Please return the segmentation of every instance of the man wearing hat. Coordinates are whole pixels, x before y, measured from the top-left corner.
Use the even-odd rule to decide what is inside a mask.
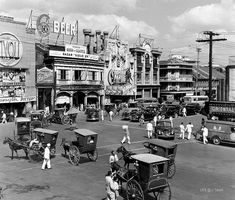
[[[49,169],[51,169],[50,158],[50,145],[51,147],[50,143],[48,143],[44,151],[44,160],[42,166],[42,168],[40,169],[44,170],[47,165],[48,170]]]
[[[128,125],[123,125],[122,128],[124,130],[124,134],[123,138],[121,142],[122,144],[125,143],[126,139],[127,141],[128,142],[126,143],[131,144],[130,139],[130,135],[128,127]]]

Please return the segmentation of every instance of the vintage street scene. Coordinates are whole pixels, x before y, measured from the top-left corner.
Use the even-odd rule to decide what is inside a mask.
[[[0,0],[0,200],[222,200],[235,200],[235,76],[234,34],[235,0],[217,0],[199,1],[172,0],[146,1],[137,0],[39,1],[6,1]]]

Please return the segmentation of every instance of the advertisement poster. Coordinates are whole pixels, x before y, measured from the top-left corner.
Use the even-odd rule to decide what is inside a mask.
[[[0,98],[3,97],[20,97],[25,95],[25,82],[26,72],[21,70],[13,69],[15,70],[7,69],[2,69],[0,72]]]
[[[109,57],[109,64],[107,68],[105,70],[105,87],[106,85],[105,91],[106,95],[133,95],[136,93],[136,89],[134,81],[134,69],[131,65],[130,63],[128,43],[126,43],[116,39],[108,39],[107,44],[107,49]]]
[[[37,83],[40,84],[53,84],[54,82],[53,70],[45,66],[44,66],[41,68],[38,67],[37,72]]]

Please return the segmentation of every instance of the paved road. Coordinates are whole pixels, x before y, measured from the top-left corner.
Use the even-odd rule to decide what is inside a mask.
[[[128,148],[138,153],[147,151],[143,147],[142,142],[146,140],[146,136],[145,127],[139,127],[137,123],[133,123],[116,119],[112,122],[107,121],[103,122],[86,122],[82,120],[76,124],[78,128],[88,128],[99,133],[98,144],[99,157],[97,162],[90,162],[84,154],[82,158],[80,166],[71,166],[67,159],[60,155],[62,151],[59,145],[63,137],[69,140],[75,140],[74,133],[69,130],[69,126],[65,127],[61,125],[53,125],[49,128],[60,131],[57,147],[57,156],[52,161],[53,170],[40,171],[41,164],[31,163],[23,157],[23,152],[20,152],[21,159],[10,160],[9,156],[10,154],[9,147],[5,145],[0,145],[0,186],[7,188],[4,192],[4,199],[15,200],[96,200],[100,200],[105,197],[104,182],[104,176],[108,169],[108,157],[111,150],[115,149],[119,146],[122,135],[121,124],[128,124],[130,128],[132,143]],[[223,199],[228,200],[234,200],[235,194],[234,190],[235,186],[235,151],[235,147],[227,146],[204,145],[193,139],[189,141],[176,139],[174,142],[178,144],[176,160],[177,171],[173,179],[169,180],[171,187],[173,200],[219,200]],[[200,126],[201,116],[195,116],[197,117],[179,118],[173,121],[176,126],[182,121],[186,122],[191,121],[195,124],[195,130]],[[147,199],[152,200],[151,195]],[[120,200],[124,199],[120,196]]]

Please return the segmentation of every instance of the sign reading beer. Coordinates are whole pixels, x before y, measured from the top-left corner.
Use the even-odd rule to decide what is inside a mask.
[[[22,57],[23,51],[23,47],[21,42],[14,34],[10,33],[3,33],[1,34],[0,35],[0,65],[7,67],[11,67],[15,65],[19,62]]]
[[[76,24],[70,24],[63,21],[62,22],[56,21],[50,21],[50,19],[49,15],[45,14],[41,14],[37,19],[37,25],[36,23],[38,34],[42,36],[40,37],[45,37],[49,35],[51,31],[51,23],[52,25],[52,32],[55,33],[60,34],[73,36],[77,35],[77,28]]]

